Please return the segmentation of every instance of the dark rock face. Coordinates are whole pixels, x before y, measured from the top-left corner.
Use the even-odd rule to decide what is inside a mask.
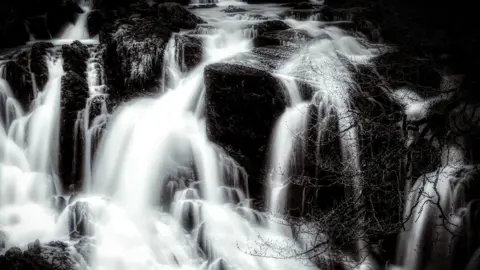
[[[1,251],[6,247],[7,235],[2,231],[0,231],[0,251]]]
[[[15,19],[10,22],[6,22],[4,26],[0,30],[4,30],[0,32],[0,41],[1,39],[0,47],[12,47],[17,46],[23,44],[29,40],[29,33],[27,29],[24,21],[20,19]]]
[[[75,149],[83,149],[83,138],[76,139],[74,135],[75,122],[77,118],[78,111],[82,110],[85,107],[86,101],[89,96],[89,88],[85,76],[80,75],[72,71],[67,71],[65,75],[62,77],[61,112],[60,137],[60,172],[64,187],[72,183],[78,184],[74,186],[80,186],[78,182],[82,179],[81,170],[81,161],[78,161],[73,167],[73,162],[74,158],[82,158],[74,155],[75,144],[77,144]]]
[[[33,92],[31,84],[31,75],[27,67],[21,66],[17,61],[11,60],[4,64],[4,75],[6,80],[10,85],[14,95],[26,110],[33,99]]]
[[[253,181],[257,180],[261,177],[264,166],[270,135],[276,120],[280,115],[285,107],[286,101],[285,96],[278,91],[282,87],[274,77],[265,71],[246,66],[235,64],[219,63],[207,66],[204,73],[206,89],[206,96],[207,110],[206,114],[208,134],[211,140],[225,149],[238,163],[244,167]],[[250,194],[258,195],[260,190],[252,190]],[[250,184],[251,188],[258,188],[258,184]],[[251,110],[245,108],[255,108]]]
[[[102,12],[98,10],[94,10],[90,12],[89,13],[87,19],[87,28],[88,32],[91,37],[96,36],[100,31],[102,27],[106,21],[106,17],[103,12]]]
[[[153,18],[148,18],[120,26],[112,35],[107,36],[108,39],[103,55],[104,64],[108,85],[111,86],[111,97],[115,100],[124,100],[131,97],[136,94],[148,92],[151,88],[155,86],[163,65],[163,52],[171,33],[169,26],[164,23]]]
[[[281,45],[298,45],[303,42],[306,42],[312,39],[308,34],[302,31],[293,29],[286,30],[282,30],[266,32],[260,35],[253,40],[254,47],[270,46]]]
[[[28,18],[27,21],[30,33],[32,34],[35,39],[40,40],[47,40],[52,38],[52,36],[48,27],[46,23],[46,16],[43,16],[39,17]]]
[[[92,228],[91,219],[89,208],[89,203],[82,201],[77,201],[72,205],[70,205],[68,211],[69,219],[68,219],[70,235],[76,235],[81,237],[88,236],[92,236],[93,234]]]
[[[175,41],[178,53],[181,55],[179,56],[180,62],[180,69],[184,72],[191,70],[198,65],[201,61],[203,57],[203,39],[197,36],[187,35],[175,35]]]
[[[23,251],[16,247],[10,248],[4,255],[0,255],[0,269],[10,270],[11,269],[22,269],[49,270],[53,269],[64,270],[72,270],[76,269],[76,261],[71,256],[68,249],[68,245],[62,242],[52,242],[45,244],[41,244],[38,240],[33,243],[29,244],[27,250]]]
[[[266,32],[276,31],[287,30],[291,28],[281,20],[267,20],[269,21],[264,21],[253,25],[252,27],[258,34],[262,34]]]
[[[70,71],[78,74],[79,75],[85,75],[87,69],[87,65],[86,60],[87,62],[89,56],[88,49],[85,45],[78,41],[74,41],[71,45],[63,45],[62,47],[63,63],[63,67],[64,71]]]
[[[410,87],[413,89],[422,89],[421,93],[426,97],[438,94],[438,90],[442,79],[440,73],[435,68],[434,62],[425,59],[421,60],[403,52],[395,51],[397,52],[388,52],[378,57],[375,61],[378,72],[385,77],[393,89],[401,87]]]
[[[198,23],[205,23],[205,21],[199,17],[191,13],[186,9],[179,4],[173,3],[166,3],[157,5],[157,16],[163,20],[171,23],[175,26],[181,28],[190,29],[194,29]]]
[[[229,6],[223,10],[224,12],[229,13],[246,12],[246,10],[240,7],[235,6],[231,5]]]
[[[204,23],[202,19],[194,15],[177,3],[164,3],[152,6],[134,7],[137,15],[131,16],[126,13],[117,18],[115,22],[104,26],[100,34],[100,41],[105,44],[103,52],[103,57],[107,79],[107,83],[110,88],[110,97],[114,100],[125,100],[139,94],[150,94],[156,91],[163,66],[164,49],[173,32],[177,32],[182,28],[194,28],[199,23]],[[192,68],[201,58],[201,39],[194,37],[178,37],[177,39],[183,48],[184,70]],[[139,13],[148,14],[147,18]],[[120,12],[128,12],[124,10]]]
[[[34,44],[33,44],[30,55],[30,70],[35,76],[35,81],[37,86],[39,90],[43,90],[44,87],[48,80],[48,76],[49,76],[48,72],[47,59],[48,52],[53,46],[53,44],[46,42],[39,42]]]

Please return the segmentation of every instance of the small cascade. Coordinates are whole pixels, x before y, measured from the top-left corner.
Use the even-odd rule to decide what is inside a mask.
[[[97,148],[104,130],[108,122],[110,115],[107,106],[107,100],[108,96],[106,90],[103,65],[99,54],[96,47],[89,47],[90,58],[87,61],[87,80],[89,88],[89,97],[87,98],[85,108],[77,113],[77,117],[74,128],[74,154],[73,167],[75,170],[79,169],[82,171],[75,171],[74,174],[80,174],[83,176],[84,190],[91,191],[92,176],[91,174],[95,151]]]
[[[271,231],[261,225],[266,221],[259,214],[249,208],[248,195],[242,190],[248,190],[245,171],[221,149],[210,142],[207,137],[205,122],[202,116],[204,86],[203,81],[203,70],[206,65],[249,50],[251,41],[244,38],[242,30],[228,31],[221,29],[218,33],[207,37],[204,44],[203,62],[190,72],[180,72],[182,57],[172,37],[165,52],[166,73],[162,75],[165,87],[162,94],[156,99],[146,98],[135,100],[118,109],[112,117],[111,123],[102,140],[94,166],[92,181],[92,195],[112,197],[109,202],[92,198],[85,199],[90,204],[97,243],[97,250],[94,264],[100,269],[110,269],[122,265],[122,269],[214,269],[218,267],[239,267],[251,269],[281,269],[306,268],[301,263],[294,260],[280,261],[274,259],[253,257],[241,250],[248,250],[252,239],[259,234],[279,241],[286,240],[285,235]],[[183,230],[192,233],[184,235]]]
[[[4,79],[0,79],[0,114],[1,118],[0,127],[0,228],[7,236],[7,246],[22,246],[37,239],[51,239],[64,234],[62,224],[56,224],[50,202],[52,196],[58,193],[59,185],[57,177],[56,160],[58,149],[61,76],[63,72],[61,59],[57,59],[55,55],[51,55],[47,61],[49,78],[43,90],[37,94],[31,111],[24,113],[12,95],[8,84]]]
[[[269,209],[272,214],[285,214],[286,208],[288,189],[289,182],[295,182],[295,179],[292,179],[295,169],[290,167],[302,166],[302,159],[304,155],[305,135],[308,113],[309,103],[300,103],[287,108],[279,119],[273,131],[273,138],[271,159],[269,168],[268,182],[270,186],[271,194],[269,194]],[[300,153],[296,153],[296,148],[300,148]]]
[[[290,101],[290,105],[280,117],[274,128],[272,137],[273,141],[271,147],[270,160],[267,181],[269,187],[266,196],[268,199],[268,208],[273,215],[284,215],[286,210],[286,200],[288,192],[288,185],[296,180],[291,179],[294,175],[294,167],[303,165],[302,159],[304,155],[305,139],[305,133],[307,128],[308,110],[308,103],[302,102],[299,90],[294,79],[279,76],[287,92]],[[296,148],[300,148],[300,153],[296,153]]]
[[[90,37],[88,33],[87,26],[87,20],[90,9],[87,5],[81,6],[81,7],[84,12],[83,13],[79,15],[77,19],[73,25],[68,25],[59,36],[60,41],[61,40],[82,40],[89,39]]]

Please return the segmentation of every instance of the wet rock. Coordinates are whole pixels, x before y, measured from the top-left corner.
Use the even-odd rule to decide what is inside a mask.
[[[37,86],[39,90],[43,90],[44,87],[48,80],[49,75],[48,70],[47,59],[50,49],[53,48],[53,44],[48,42],[38,42],[33,44],[31,49],[30,58],[30,70],[35,76],[35,81]]]
[[[34,97],[31,82],[31,75],[28,69],[28,67],[22,66],[17,62],[12,60],[4,63],[4,77],[9,84],[14,95],[23,107],[24,109],[28,109],[30,104]]]
[[[51,199],[52,208],[56,210],[59,214],[60,213],[66,208],[67,204],[66,199],[62,196],[56,196]]]
[[[82,177],[81,162],[73,164],[74,156],[77,153],[76,160],[82,160],[81,152],[75,152],[74,149],[83,149],[81,142],[83,138],[79,137],[77,141],[74,135],[75,122],[79,111],[85,107],[86,101],[89,96],[89,91],[88,84],[85,78],[72,71],[68,71],[62,78],[61,107],[60,141],[60,173],[62,181],[65,187],[72,183],[77,184],[81,181]]]
[[[287,24],[280,20],[269,20],[263,22],[257,23],[252,26],[251,26],[257,33],[258,34],[262,34],[266,32],[277,31],[290,29],[291,28]]]
[[[55,269],[62,270],[72,270],[76,269],[76,263],[71,257],[68,249],[68,245],[62,242],[51,242],[47,244],[41,244],[38,240],[33,243],[29,244],[27,250],[23,251],[16,247],[10,248],[4,255],[0,255],[0,269],[24,269],[47,270]]]
[[[106,17],[103,12],[102,12],[98,10],[93,10],[89,12],[87,19],[87,29],[90,36],[91,37],[93,37],[100,33],[100,31],[102,27],[106,21]]]
[[[263,47],[255,48],[249,52],[241,53],[225,61],[225,62],[237,64],[254,68],[264,71],[273,73],[278,69],[298,51],[297,47],[289,46],[267,46]]]
[[[63,68],[65,72],[73,72],[81,76],[86,78],[87,65],[87,61],[89,56],[88,48],[83,44],[79,41],[75,41],[69,45],[62,45],[63,64]]]
[[[196,241],[199,248],[208,259],[212,259],[214,255],[211,241],[208,237],[207,229],[206,227],[206,223],[202,223],[199,227],[196,232]]]
[[[316,21],[329,22],[339,20],[347,20],[347,13],[343,12],[344,11],[336,10],[332,9],[327,6],[315,6],[317,8],[312,8],[313,6],[305,9],[301,8],[293,8],[295,9],[285,11],[280,17],[286,18],[290,18],[298,20],[304,20],[302,21],[311,20]]]
[[[7,234],[5,232],[1,231],[0,232],[0,252],[6,247],[7,239]]]
[[[434,64],[426,58],[416,58],[403,52],[395,51],[397,52],[389,52],[385,53],[374,60],[379,73],[386,78],[392,89],[396,89],[402,87],[410,87],[413,89],[419,89],[422,91],[416,91],[425,97],[437,94],[441,81],[441,74],[436,69]]]
[[[228,63],[218,63],[207,66],[204,73],[206,89],[206,113],[207,129],[211,140],[223,148],[242,166],[246,169],[251,180],[255,181],[261,178],[262,170],[265,164],[266,153],[271,131],[276,120],[284,110],[286,102],[286,97],[281,91],[281,84],[270,74],[263,70],[244,65],[226,62]],[[258,189],[258,185],[253,183],[248,186],[255,189],[249,193],[258,195],[262,188]],[[245,110],[245,108],[257,108],[254,110]]]
[[[157,16],[162,19],[168,22],[172,23],[172,25],[180,28],[189,29],[194,29],[197,24],[201,23],[205,23],[205,21],[199,17],[193,14],[179,4],[175,3],[164,3],[157,6]]]
[[[315,9],[320,8],[323,6],[321,5],[316,3],[310,2],[291,2],[293,3],[289,3],[281,5],[281,6],[288,7],[294,9]]]
[[[69,230],[72,236],[76,233],[75,239],[79,236],[83,237],[86,236],[91,236],[92,234],[91,216],[88,202],[81,201],[77,201],[72,205],[69,206],[68,213],[69,218],[68,219],[69,226]]]
[[[300,46],[300,44],[305,43],[313,39],[313,38],[309,36],[306,32],[299,30],[293,29],[284,30],[272,31],[264,33],[255,38],[253,41],[254,46],[257,47],[268,46],[283,45]]]
[[[191,4],[187,7],[190,9],[195,9],[208,8],[212,8],[217,7],[217,4],[213,3],[209,3],[211,4]]]
[[[227,8],[223,9],[223,12],[228,13],[232,13],[244,12],[248,11],[240,7],[232,5],[229,5]]]
[[[228,264],[223,258],[220,258],[216,260],[209,265],[208,270],[227,270],[231,269]]]
[[[74,245],[74,246],[77,251],[84,259],[89,265],[92,261],[95,250],[94,241],[88,238],[82,238],[78,243]]]
[[[107,79],[107,83],[110,88],[110,97],[115,100],[125,100],[135,95],[153,92],[161,73],[163,65],[163,52],[172,32],[169,25],[161,21],[154,18],[147,18],[119,26],[112,34],[100,34],[101,41],[106,43],[105,51],[103,49],[103,55],[104,67]],[[107,28],[101,31],[108,30]]]
[[[179,56],[180,68],[182,72],[186,72],[191,70],[198,65],[201,61],[203,57],[203,40],[201,37],[189,35],[175,35],[176,46]]]

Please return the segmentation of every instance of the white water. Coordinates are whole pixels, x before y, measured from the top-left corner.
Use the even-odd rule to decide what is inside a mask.
[[[204,119],[198,118],[197,109],[203,101],[198,100],[204,90],[203,81],[203,69],[206,65],[250,49],[250,42],[243,37],[242,30],[228,31],[220,29],[219,33],[206,38],[204,60],[199,66],[188,74],[179,74],[175,47],[171,42],[167,48],[166,59],[171,67],[169,71],[177,75],[161,95],[155,99],[143,99],[135,100],[117,111],[112,119],[112,123],[104,137],[94,169],[92,192],[101,196],[112,195],[109,202],[88,200],[104,213],[96,216],[97,253],[95,257],[96,269],[185,269],[212,269],[221,262],[236,269],[306,269],[301,262],[293,260],[278,260],[265,257],[255,257],[248,254],[255,245],[254,240],[259,236],[288,241],[283,235],[275,234],[262,225],[244,218],[237,211],[250,212],[247,201],[237,205],[229,196],[225,197],[222,192],[222,186],[232,186],[231,179],[239,179],[243,170],[224,157],[224,153],[208,141]],[[199,195],[195,190],[181,188],[196,184],[171,179],[168,175],[175,175],[189,167],[192,159],[203,194]],[[174,202],[157,204],[158,196],[165,193],[174,193]],[[190,226],[191,234],[185,234],[179,225],[193,217]],[[199,254],[193,242],[201,242],[205,250]],[[239,189],[226,189],[232,191],[241,199],[245,197]],[[210,265],[200,254],[204,252],[210,259]]]
[[[274,215],[278,214],[283,215],[286,209],[286,202],[285,198],[288,193],[288,187],[292,179],[289,178],[293,176],[294,170],[291,165],[301,166],[303,162],[294,158],[295,157],[302,159],[305,154],[303,150],[306,144],[305,137],[307,126],[309,103],[302,102],[299,90],[294,79],[279,76],[284,85],[290,100],[290,105],[280,117],[274,128],[272,137],[273,141],[271,147],[270,159],[267,179],[268,187],[266,197],[268,201],[268,209]],[[300,153],[297,153],[296,148],[300,148]]]
[[[63,224],[56,223],[54,213],[50,207],[50,198],[57,193],[59,187],[56,173],[58,146],[60,90],[60,79],[63,72],[61,60],[50,59],[47,61],[49,70],[49,79],[43,91],[38,93],[33,105],[33,109],[29,112],[23,113],[16,102],[12,102],[8,84],[0,78],[0,97],[7,95],[7,102],[0,105],[10,109],[11,117],[6,123],[0,123],[0,229],[7,234],[7,246],[19,246],[23,247],[28,243],[37,239],[44,240],[56,238],[67,233]]]
[[[286,231],[287,227],[268,221],[259,213],[251,209],[248,194],[244,194],[246,176],[242,168],[208,140],[203,117],[204,101],[203,68],[207,65],[251,49],[249,39],[257,34],[243,27],[245,23],[236,20],[252,19],[246,15],[229,17],[227,22],[220,21],[214,30],[200,31],[207,38],[204,61],[190,73],[182,73],[179,67],[181,59],[172,39],[166,49],[164,70],[168,73],[169,82],[156,99],[138,99],[124,105],[111,118],[106,108],[102,75],[97,74],[93,53],[88,63],[88,80],[90,95],[84,110],[79,112],[75,132],[85,134],[84,154],[82,162],[85,192],[79,200],[88,203],[92,218],[91,225],[96,238],[96,249],[92,269],[221,269],[226,265],[235,269],[310,269],[308,261],[280,260],[271,257],[293,255],[301,250]],[[68,239],[67,210],[56,220],[50,205],[50,198],[57,193],[56,173],[61,65],[61,60],[49,63],[50,78],[44,90],[36,97],[32,111],[24,113],[5,81],[0,78],[0,229],[8,235],[7,246],[24,246],[35,240]],[[334,27],[321,27],[323,23],[285,20],[292,28],[304,30],[314,38],[326,33],[332,40],[318,40],[309,44],[279,71],[291,102],[277,122],[272,138],[267,196],[269,212],[281,215],[286,213],[289,177],[296,171],[291,164],[301,164],[302,155],[299,140],[305,132],[308,106],[315,104],[319,111],[319,126],[324,128],[334,112],[338,115],[345,169],[362,175],[359,164],[358,129],[349,127],[357,121],[350,110],[351,76],[335,54],[345,55],[353,64],[367,62],[376,52]],[[447,179],[454,172],[453,168],[464,165],[464,154],[461,147],[452,143],[444,151],[440,184],[437,188],[442,194],[451,193]],[[420,221],[412,226],[412,233],[404,238],[409,247],[422,244],[423,232],[431,226],[427,221],[429,214],[436,213],[429,205],[426,211],[413,213]],[[99,41],[86,40],[85,22],[87,11],[53,43],[60,44],[77,39],[94,44]],[[312,65],[314,73],[305,72],[303,79],[317,87],[312,100],[302,101],[296,82],[291,79],[307,63]],[[428,102],[409,93],[405,111],[411,120],[424,118],[428,111]],[[407,251],[402,263],[405,269],[419,269],[421,255],[412,249]],[[275,254],[271,249],[263,250],[256,241],[259,236],[279,247],[288,246],[290,254]],[[94,141],[99,139],[108,121],[109,125],[95,159],[91,155]],[[346,263],[362,269],[376,267],[368,257],[360,266],[350,260]],[[361,192],[361,180],[360,176],[353,178],[355,192]],[[440,202],[447,209],[454,209],[449,202],[458,200],[447,197]],[[435,198],[433,183],[426,183],[426,194]],[[100,107],[100,113],[93,119],[88,118],[95,105]],[[218,5],[241,4],[235,1],[220,1]],[[195,177],[188,176],[194,166]],[[319,128],[319,141],[324,130]],[[204,250],[198,251],[198,241]],[[359,249],[365,244],[360,242]]]
[[[87,20],[90,9],[88,6],[82,6],[83,13],[79,15],[76,21],[73,25],[69,24],[68,24],[59,36],[58,38],[61,40],[86,40],[90,38],[86,27]]]
[[[318,145],[317,152],[321,151],[320,140],[333,111],[338,115],[338,126],[345,172],[353,175],[351,180],[354,194],[359,195],[362,191],[361,169],[359,163],[358,128],[354,114],[351,110],[350,100],[351,92],[357,90],[352,85],[353,80],[347,68],[339,58],[337,54],[344,56],[352,65],[367,63],[375,55],[376,51],[362,45],[359,41],[333,26],[318,28],[321,24],[317,22],[300,22],[293,20],[286,21],[293,28],[304,30],[313,37],[328,36],[332,39],[321,39],[305,46],[303,50],[297,54],[281,68],[280,73],[285,74],[294,74],[313,85],[315,90],[312,100],[302,104],[306,109],[309,104],[315,104],[319,111]],[[287,187],[291,177],[288,173],[290,164],[298,164],[296,155],[292,155],[292,146],[299,137],[297,133],[299,128],[305,131],[307,113],[300,113],[291,105],[280,118],[272,134],[273,142],[271,151],[267,195],[269,199],[269,209],[274,214],[287,214],[285,208],[288,191]],[[357,249],[362,251],[358,258],[363,262],[355,266],[361,269],[376,269],[375,263],[370,257],[364,242],[360,239]],[[299,100],[299,93],[295,86],[287,82],[288,95],[293,104]],[[283,124],[287,120],[288,124]]]

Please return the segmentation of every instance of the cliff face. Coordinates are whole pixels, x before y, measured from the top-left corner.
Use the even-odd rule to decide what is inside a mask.
[[[356,12],[355,23],[359,25],[369,24],[379,32],[383,42],[394,45],[403,53],[410,56],[422,58],[429,61],[430,65],[435,68],[445,68],[447,72],[467,75],[465,82],[478,84],[477,80],[468,75],[472,74],[478,67],[479,57],[475,50],[479,44],[479,32],[473,29],[476,10],[472,2],[462,1],[451,2],[442,0],[438,1],[429,0],[417,1],[409,0],[405,1],[397,0],[375,0],[371,1],[361,0],[327,0],[326,4],[333,7],[343,9],[362,8],[360,12]],[[395,61],[402,62],[401,57]]]

